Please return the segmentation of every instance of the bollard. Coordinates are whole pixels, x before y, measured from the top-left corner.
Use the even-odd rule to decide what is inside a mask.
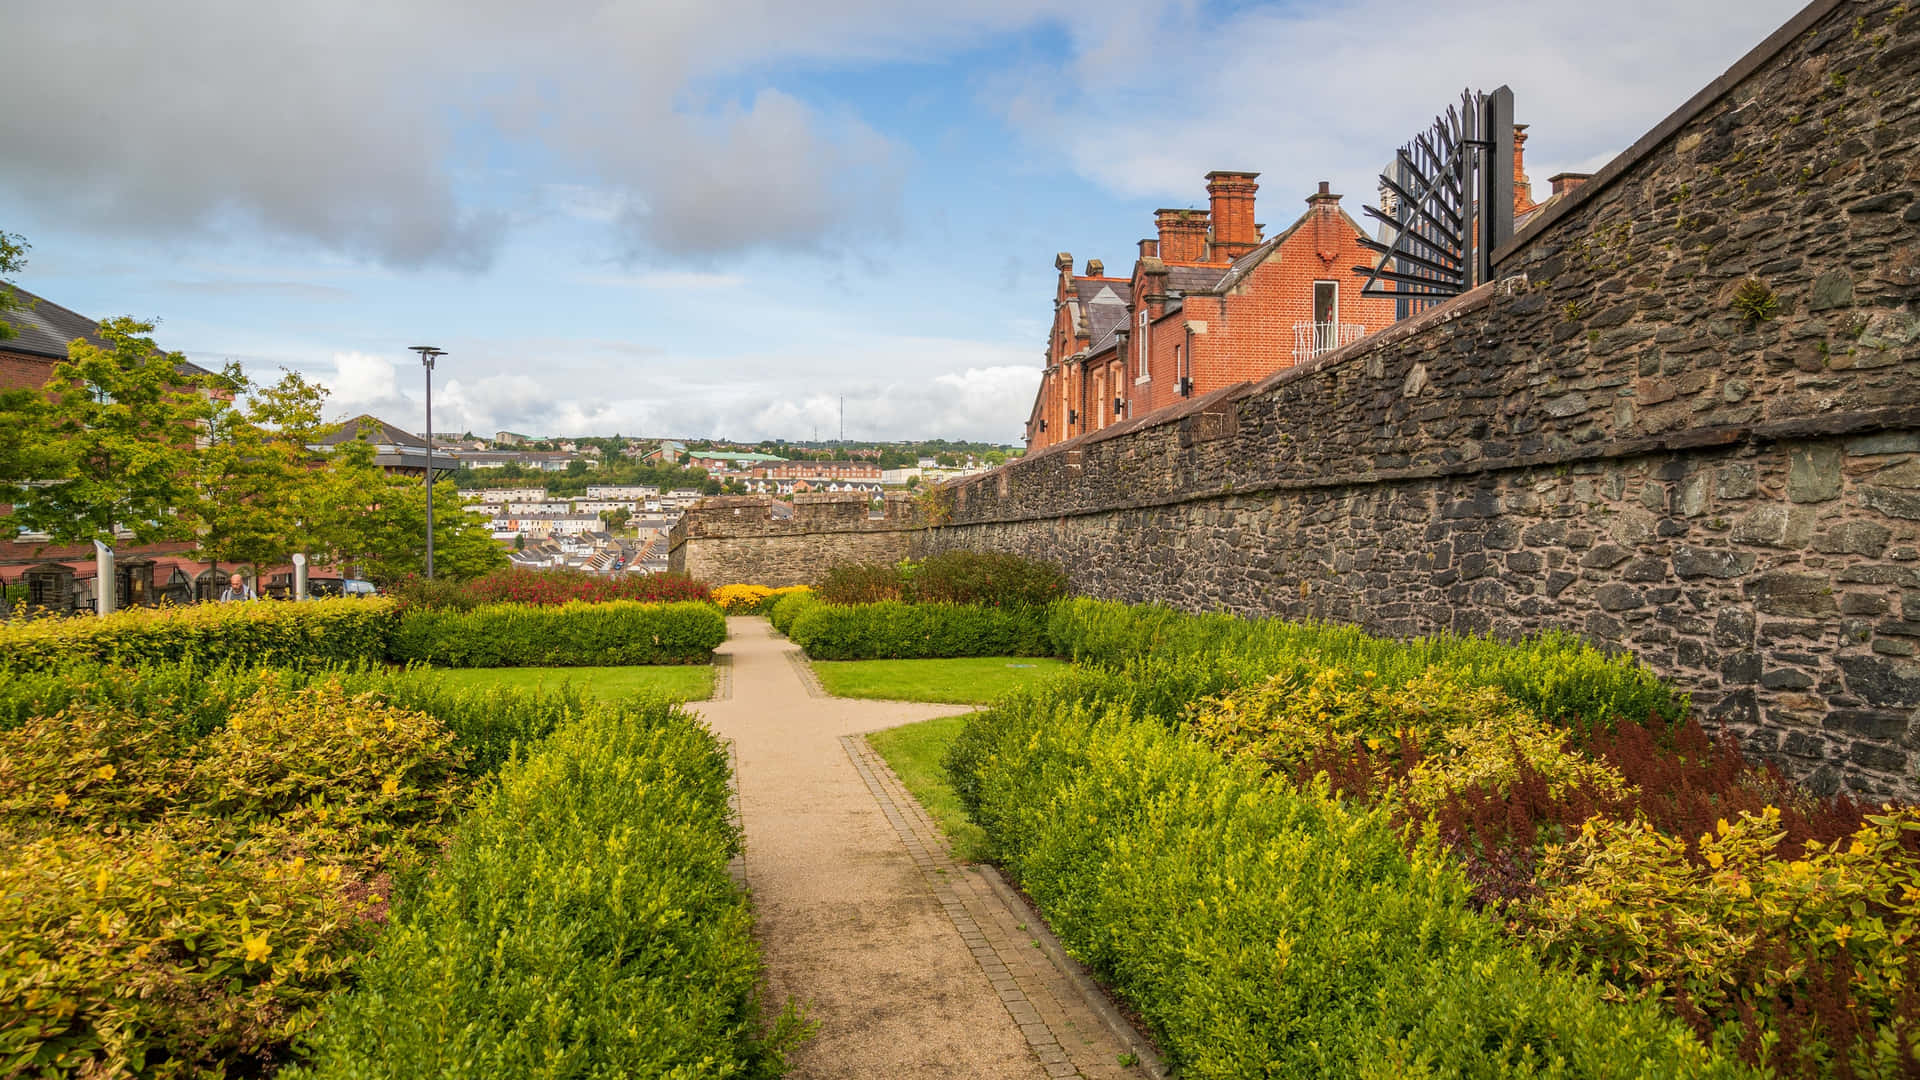
[[[308,560],[305,553],[296,553],[292,555],[293,573],[293,601],[304,601],[309,598],[308,569]]]
[[[96,613],[101,616],[110,615],[115,609],[115,555],[113,549],[101,542],[96,540],[94,544],[96,551]]]

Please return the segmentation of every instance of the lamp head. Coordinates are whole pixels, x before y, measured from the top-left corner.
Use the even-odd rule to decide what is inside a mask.
[[[440,356],[446,355],[445,351],[431,345],[417,345],[408,348],[419,353],[424,367],[430,371],[435,367],[435,359]]]

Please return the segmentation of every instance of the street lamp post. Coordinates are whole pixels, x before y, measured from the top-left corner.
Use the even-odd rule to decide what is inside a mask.
[[[411,346],[409,350],[419,353],[423,364],[425,375],[426,443],[426,546],[425,575],[430,581],[434,576],[433,549],[434,539],[433,516],[433,477],[431,401],[431,376],[437,357],[445,355],[445,351],[433,346]]]

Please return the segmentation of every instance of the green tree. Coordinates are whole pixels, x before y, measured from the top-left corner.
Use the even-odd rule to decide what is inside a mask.
[[[333,429],[321,419],[327,391],[291,370],[269,386],[253,386],[237,365],[230,365],[221,377],[236,395],[246,395],[244,407],[235,396],[217,401],[208,429],[207,445],[199,455],[199,556],[213,562],[279,564],[307,545],[307,520],[321,516],[325,472],[309,448]]]
[[[24,269],[26,262],[26,252],[31,248],[23,236],[0,231],[0,276],[11,277]],[[17,331],[6,318],[9,313],[20,308],[21,303],[11,287],[0,281],[0,342],[17,336]]]
[[[335,448],[323,483],[316,486],[318,519],[310,522],[311,550],[321,562],[353,569],[374,582],[385,583],[425,571],[426,499],[424,483],[415,478],[391,476],[374,464],[374,448],[362,439]],[[493,541],[484,516],[462,510],[452,481],[436,478],[434,540],[436,575],[458,580],[473,577],[507,565],[505,547]]]
[[[116,525],[130,531],[136,544],[191,537],[195,530],[193,478],[196,465],[196,438],[204,436],[213,411],[214,379],[181,373],[182,356],[161,351],[148,336],[154,325],[121,316],[99,324],[105,348],[77,338],[69,347],[69,359],[57,364],[40,402],[8,401],[11,407],[0,423],[25,425],[24,436],[41,442],[30,483],[13,482],[7,493],[17,525],[48,533],[57,542],[114,541]]]
[[[621,507],[607,512],[602,515],[604,521],[609,528],[616,531],[625,529],[631,520],[632,513],[630,509]]]

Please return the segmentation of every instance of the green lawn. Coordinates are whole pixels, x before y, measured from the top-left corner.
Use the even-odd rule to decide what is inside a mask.
[[[988,856],[984,832],[967,817],[940,764],[947,748],[968,718],[957,716],[930,720],[869,734],[866,738],[951,840],[955,857],[969,861],[984,861]]]
[[[973,657],[948,659],[841,661],[816,661],[811,663],[825,690],[835,697],[962,704],[985,704],[1016,687],[1065,669],[1066,663],[1055,659],[1022,657]]]
[[[639,691],[659,692],[686,701],[706,700],[712,696],[714,678],[712,665],[652,665],[648,666],[481,668],[465,669],[440,669],[450,684],[465,687],[504,687],[531,688],[542,684],[554,686],[570,682],[605,700],[614,700]]]

